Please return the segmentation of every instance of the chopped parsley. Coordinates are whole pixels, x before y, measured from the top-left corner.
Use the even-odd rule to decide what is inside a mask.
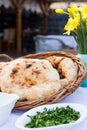
[[[55,108],[51,109],[47,109],[46,106],[43,110],[43,112],[37,112],[36,115],[32,116],[26,115],[30,118],[32,119],[26,124],[25,124],[24,128],[25,127],[32,128],[36,128],[45,127],[57,125],[63,124],[67,124],[73,122],[74,122],[80,118],[80,112],[77,111],[73,109],[69,106],[65,106],[67,107],[60,107],[62,108],[57,107],[54,109]]]

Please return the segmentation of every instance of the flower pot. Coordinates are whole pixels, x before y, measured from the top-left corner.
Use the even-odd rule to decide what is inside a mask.
[[[87,71],[87,54],[77,54],[77,57],[81,59],[85,65]],[[81,87],[87,87],[87,78],[84,78],[86,79],[82,82]]]

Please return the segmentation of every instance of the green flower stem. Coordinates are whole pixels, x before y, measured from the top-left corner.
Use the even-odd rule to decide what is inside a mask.
[[[75,40],[76,40],[78,45],[79,51],[81,54],[87,54],[87,37],[86,30],[86,26],[85,22],[82,21],[82,18],[80,13],[80,24],[77,29],[77,33],[78,34],[74,35]]]

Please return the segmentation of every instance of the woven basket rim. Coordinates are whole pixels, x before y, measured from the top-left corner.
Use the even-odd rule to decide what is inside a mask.
[[[39,99],[35,101],[31,102],[27,101],[17,101],[15,105],[14,109],[21,110],[25,110],[33,108],[37,106],[43,105],[46,104],[50,104],[61,101],[63,99],[73,93],[80,85],[85,78],[86,78],[87,74],[86,69],[82,61],[77,57],[73,54],[69,52],[60,51],[57,51],[53,52],[47,52],[30,54],[23,56],[17,58],[34,58],[45,59],[47,57],[55,55],[53,56],[59,56],[68,57],[72,59],[78,66],[78,72],[77,79],[69,85],[64,88],[60,89],[55,95],[51,95],[50,97]],[[6,57],[9,61],[13,60],[15,60],[10,57],[6,55],[0,55],[0,57]]]

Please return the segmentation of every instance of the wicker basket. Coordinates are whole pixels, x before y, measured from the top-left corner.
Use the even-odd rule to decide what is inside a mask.
[[[74,82],[67,86],[68,87],[63,88],[56,93],[55,95],[51,95],[51,96],[46,98],[42,98],[38,100],[32,102],[26,101],[17,101],[17,103],[15,105],[14,109],[25,110],[33,108],[40,105],[47,104],[51,104],[57,102],[58,102],[74,92],[80,85],[81,83],[87,75],[86,70],[83,63],[82,62],[82,61],[73,54],[61,51],[57,52],[48,52],[42,53],[30,54],[22,57],[27,58],[35,58],[44,59],[48,57],[49,56],[56,55],[54,56],[58,56],[69,57],[70,58],[77,64],[78,68],[78,73],[77,78]],[[6,57],[9,61],[14,59],[12,59],[12,58],[6,55],[2,54],[1,56],[0,54],[0,57]]]

